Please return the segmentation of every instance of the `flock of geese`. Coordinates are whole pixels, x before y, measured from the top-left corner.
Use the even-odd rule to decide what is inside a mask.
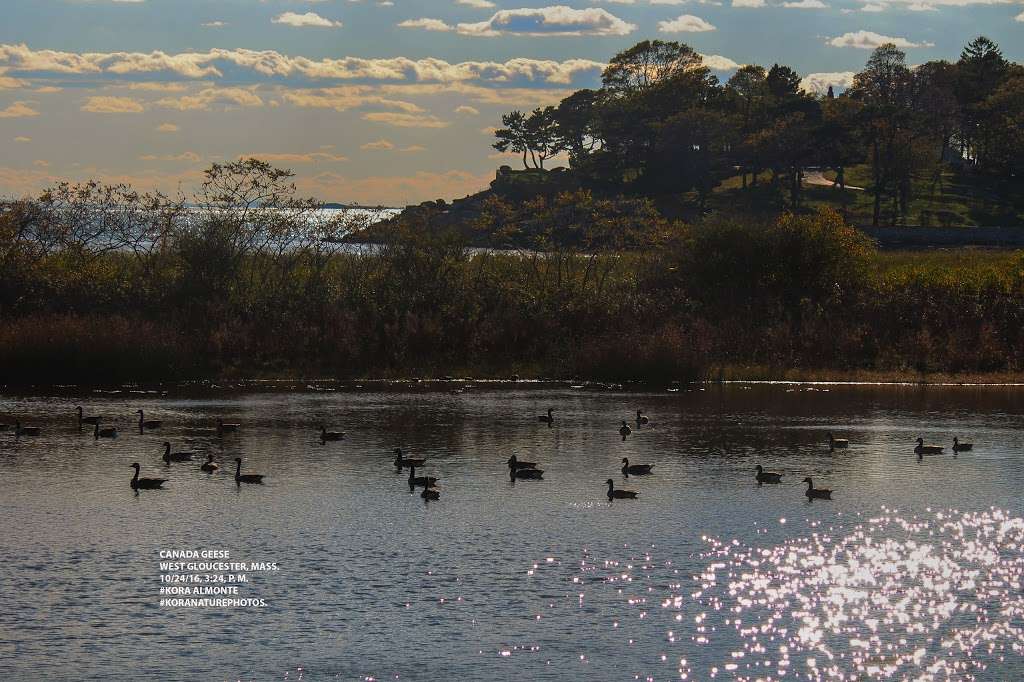
[[[425,500],[439,500],[441,492],[437,487],[438,478],[433,476],[416,476],[416,470],[425,466],[426,458],[406,456],[400,448],[394,448],[394,465],[397,471],[409,468],[408,483],[411,492],[422,487],[421,497]],[[507,461],[511,481],[524,480],[543,480],[544,470],[539,468],[538,463],[520,460],[513,453]],[[78,429],[91,424],[95,440],[117,438],[119,434],[117,427],[102,427],[102,417],[85,415],[82,406],[75,407]],[[140,477],[140,464],[136,462],[129,466],[135,470],[129,485],[134,491],[160,489],[168,479]],[[192,462],[197,454],[190,451],[173,452],[170,442],[165,441],[163,459],[165,464]],[[654,464],[631,464],[627,457],[622,457],[622,476],[645,476],[653,473]],[[237,485],[263,483],[264,474],[241,473],[242,459],[236,456],[234,479]],[[615,487],[613,478],[606,479],[607,499],[636,499],[640,492]],[[782,473],[766,471],[760,464],[756,466],[755,479],[758,485],[782,483]],[[914,451],[920,461],[926,455],[938,455],[944,452],[944,446],[925,443],[919,436]],[[808,499],[831,499],[832,490],[814,487],[812,477],[805,477],[802,482],[807,484],[805,494]],[[40,436],[40,427],[22,425],[19,419],[12,427],[16,438]],[[138,409],[138,433],[161,428],[163,424],[161,420],[146,420],[144,410]],[[327,430],[324,424],[318,424],[321,443],[344,440],[345,432]],[[216,431],[218,436],[239,431],[240,423],[227,423],[218,418]],[[830,452],[849,447],[849,439],[835,438],[830,431],[827,437]],[[221,468],[209,453],[206,460],[198,467],[203,473],[214,473]],[[974,445],[954,437],[952,447],[954,453],[971,451]],[[550,408],[537,419],[551,428],[555,424],[554,409]],[[619,429],[623,442],[633,433],[628,421],[623,420]],[[638,409],[635,418],[637,428],[650,424],[649,418]],[[0,429],[11,428],[0,425]]]

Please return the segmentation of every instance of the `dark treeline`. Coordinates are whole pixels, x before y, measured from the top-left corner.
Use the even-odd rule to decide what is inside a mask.
[[[297,199],[290,173],[251,160],[212,167],[196,196],[174,198],[93,184],[56,186],[39,197],[0,204],[0,362],[4,383],[101,383],[231,377],[507,376],[511,375],[664,381],[734,376],[782,376],[788,373],[1019,373],[1024,366],[1024,261],[1020,254],[941,254],[924,257],[881,254],[833,210],[746,221],[718,216],[693,227],[664,220],[641,199],[630,205],[583,192],[535,202],[500,221],[508,229],[530,231],[547,252],[473,253],[456,231],[428,230],[401,220],[378,247],[360,255],[345,251],[340,237],[372,220],[345,215],[329,219],[313,201]]]
[[[702,211],[714,189],[727,179],[739,176],[743,189],[767,184],[785,191],[788,210],[801,210],[803,203],[802,171],[810,166],[834,169],[837,187],[845,187],[846,168],[865,163],[870,169],[871,223],[907,224],[915,191],[941,192],[947,169],[970,174],[995,195],[1018,192],[1024,165],[1024,66],[1006,61],[995,43],[982,36],[967,44],[957,62],[933,61],[910,68],[904,53],[890,43],[877,48],[848,89],[836,96],[831,85],[824,96],[803,91],[800,77],[790,66],[743,66],[723,85],[702,63],[702,57],[689,46],[675,42],[645,41],[615,56],[603,74],[601,89],[577,91],[557,105],[504,115],[494,148],[522,155],[523,167],[542,169],[546,161],[560,153],[568,153],[572,174],[587,189],[609,196],[623,193],[649,197],[690,193]]]

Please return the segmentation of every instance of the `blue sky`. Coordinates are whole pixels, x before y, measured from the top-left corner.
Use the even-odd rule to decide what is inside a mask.
[[[787,63],[805,76],[808,88],[848,82],[879,42],[892,39],[906,48],[910,64],[938,58],[955,59],[964,43],[982,33],[1000,44],[1007,58],[1024,62],[1024,6],[1019,2],[979,0],[560,0],[4,0],[0,36],[0,195],[29,194],[58,179],[126,181],[145,189],[189,189],[209,163],[255,154],[296,171],[302,191],[326,200],[400,205],[438,197],[455,198],[484,187],[503,160],[490,147],[490,131],[504,111],[556,102],[573,88],[595,85],[601,67],[614,53],[646,38],[677,39],[696,48],[723,81],[739,63]]]

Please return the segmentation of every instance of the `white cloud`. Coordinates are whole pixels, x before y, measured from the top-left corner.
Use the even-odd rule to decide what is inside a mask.
[[[765,0],[732,0],[732,7],[741,8],[760,8],[766,6]]]
[[[375,141],[366,143],[360,146],[361,150],[378,151],[386,151],[393,150],[395,147],[394,143],[386,139],[380,139]]]
[[[456,4],[481,9],[486,9],[495,7],[495,4],[489,0],[455,0]]]
[[[196,94],[179,97],[168,97],[158,100],[157,104],[162,107],[181,111],[198,110],[208,110],[217,105],[228,107],[234,106],[249,107],[259,107],[263,105],[263,100],[251,90],[242,88],[217,88],[212,87],[202,89]]]
[[[177,125],[169,123],[165,123],[160,125],[155,129],[159,132],[166,133],[172,133],[177,132],[181,129]]]
[[[583,59],[559,61],[519,57],[502,62],[472,61],[453,63],[431,57],[416,60],[403,57],[372,59],[353,57],[316,60],[285,55],[275,51],[213,49],[207,52],[170,54],[158,51],[147,53],[116,52],[104,53],[78,53],[31,49],[24,45],[0,44],[0,68],[12,72],[31,72],[36,78],[105,75],[115,79],[144,74],[159,74],[194,80],[224,77],[223,70],[248,71],[252,78],[293,78],[313,80],[356,80],[427,82],[452,82],[483,81],[506,86],[517,80],[555,84],[569,84],[578,73],[601,71],[606,63]]]
[[[539,8],[527,8],[497,11],[488,21],[473,23],[459,23],[457,29],[461,34],[485,37],[494,37],[502,35],[557,36],[603,35],[620,36],[628,35],[637,29],[637,25],[628,23],[601,8],[576,9],[565,6],[551,6]]]
[[[701,55],[703,65],[714,71],[725,72],[738,69],[741,65],[729,58],[719,55]]]
[[[4,109],[0,109],[0,118],[9,118],[32,117],[38,116],[39,112],[32,108],[27,102],[21,101],[17,101]]]
[[[824,94],[830,85],[834,88],[838,88],[845,89],[851,87],[855,76],[855,72],[850,71],[846,72],[834,72],[812,73],[805,76],[801,82],[801,88],[808,92],[819,94]]]
[[[14,143],[26,144],[32,142],[32,138],[25,136],[18,136],[13,139]]]
[[[861,7],[861,11],[866,12],[870,12],[874,13],[886,11],[887,5],[882,4],[878,3],[867,3]]]
[[[926,42],[916,43],[905,38],[888,36],[864,30],[849,32],[828,40],[826,44],[836,47],[850,47],[862,49],[874,49],[884,44],[891,43],[900,48],[931,47],[935,44]]]
[[[209,28],[219,28],[226,27],[227,23],[223,21],[212,21],[206,22],[201,24],[202,27]]]
[[[1020,22],[1024,22],[1024,12],[1023,12],[1015,17],[1015,21]]]
[[[462,105],[455,108],[455,113],[465,115],[475,116],[479,116],[481,112],[474,107],[467,105]]]
[[[304,14],[300,14],[288,11],[283,13],[272,19],[272,23],[286,25],[294,27],[312,27],[335,28],[343,26],[342,22],[327,19],[313,12],[308,12]]]
[[[666,33],[693,32],[707,32],[716,30],[716,27],[703,19],[693,15],[682,15],[673,20],[659,22],[658,27],[659,31]]]
[[[96,96],[92,96],[81,106],[81,111],[92,113],[140,113],[145,110],[144,106],[138,101],[132,98],[124,97]]]
[[[443,128],[451,125],[429,114],[396,112],[370,112],[362,115],[364,120],[405,128]]]
[[[428,18],[405,20],[396,25],[401,28],[416,28],[429,31],[444,32],[455,30],[453,26],[447,24],[441,20]]]
[[[821,9],[829,7],[825,3],[820,0],[796,0],[782,3],[784,8],[807,9]]]

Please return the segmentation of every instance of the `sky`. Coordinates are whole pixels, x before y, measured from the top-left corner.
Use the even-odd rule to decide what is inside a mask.
[[[300,193],[327,201],[398,206],[439,198],[454,199],[485,188],[499,165],[517,162],[492,150],[493,132],[504,112],[556,103],[576,88],[597,86],[603,65],[616,53],[644,39],[676,40],[694,47],[723,82],[741,64],[788,64],[800,73],[808,90],[847,85],[877,45],[892,41],[907,51],[909,64],[957,57],[965,43],[980,34],[997,41],[1008,59],[1024,62],[1024,0],[443,0],[2,0],[0,7],[0,196],[26,196],[60,180],[94,179],[172,193],[194,189],[208,165],[253,155],[295,172]]]

